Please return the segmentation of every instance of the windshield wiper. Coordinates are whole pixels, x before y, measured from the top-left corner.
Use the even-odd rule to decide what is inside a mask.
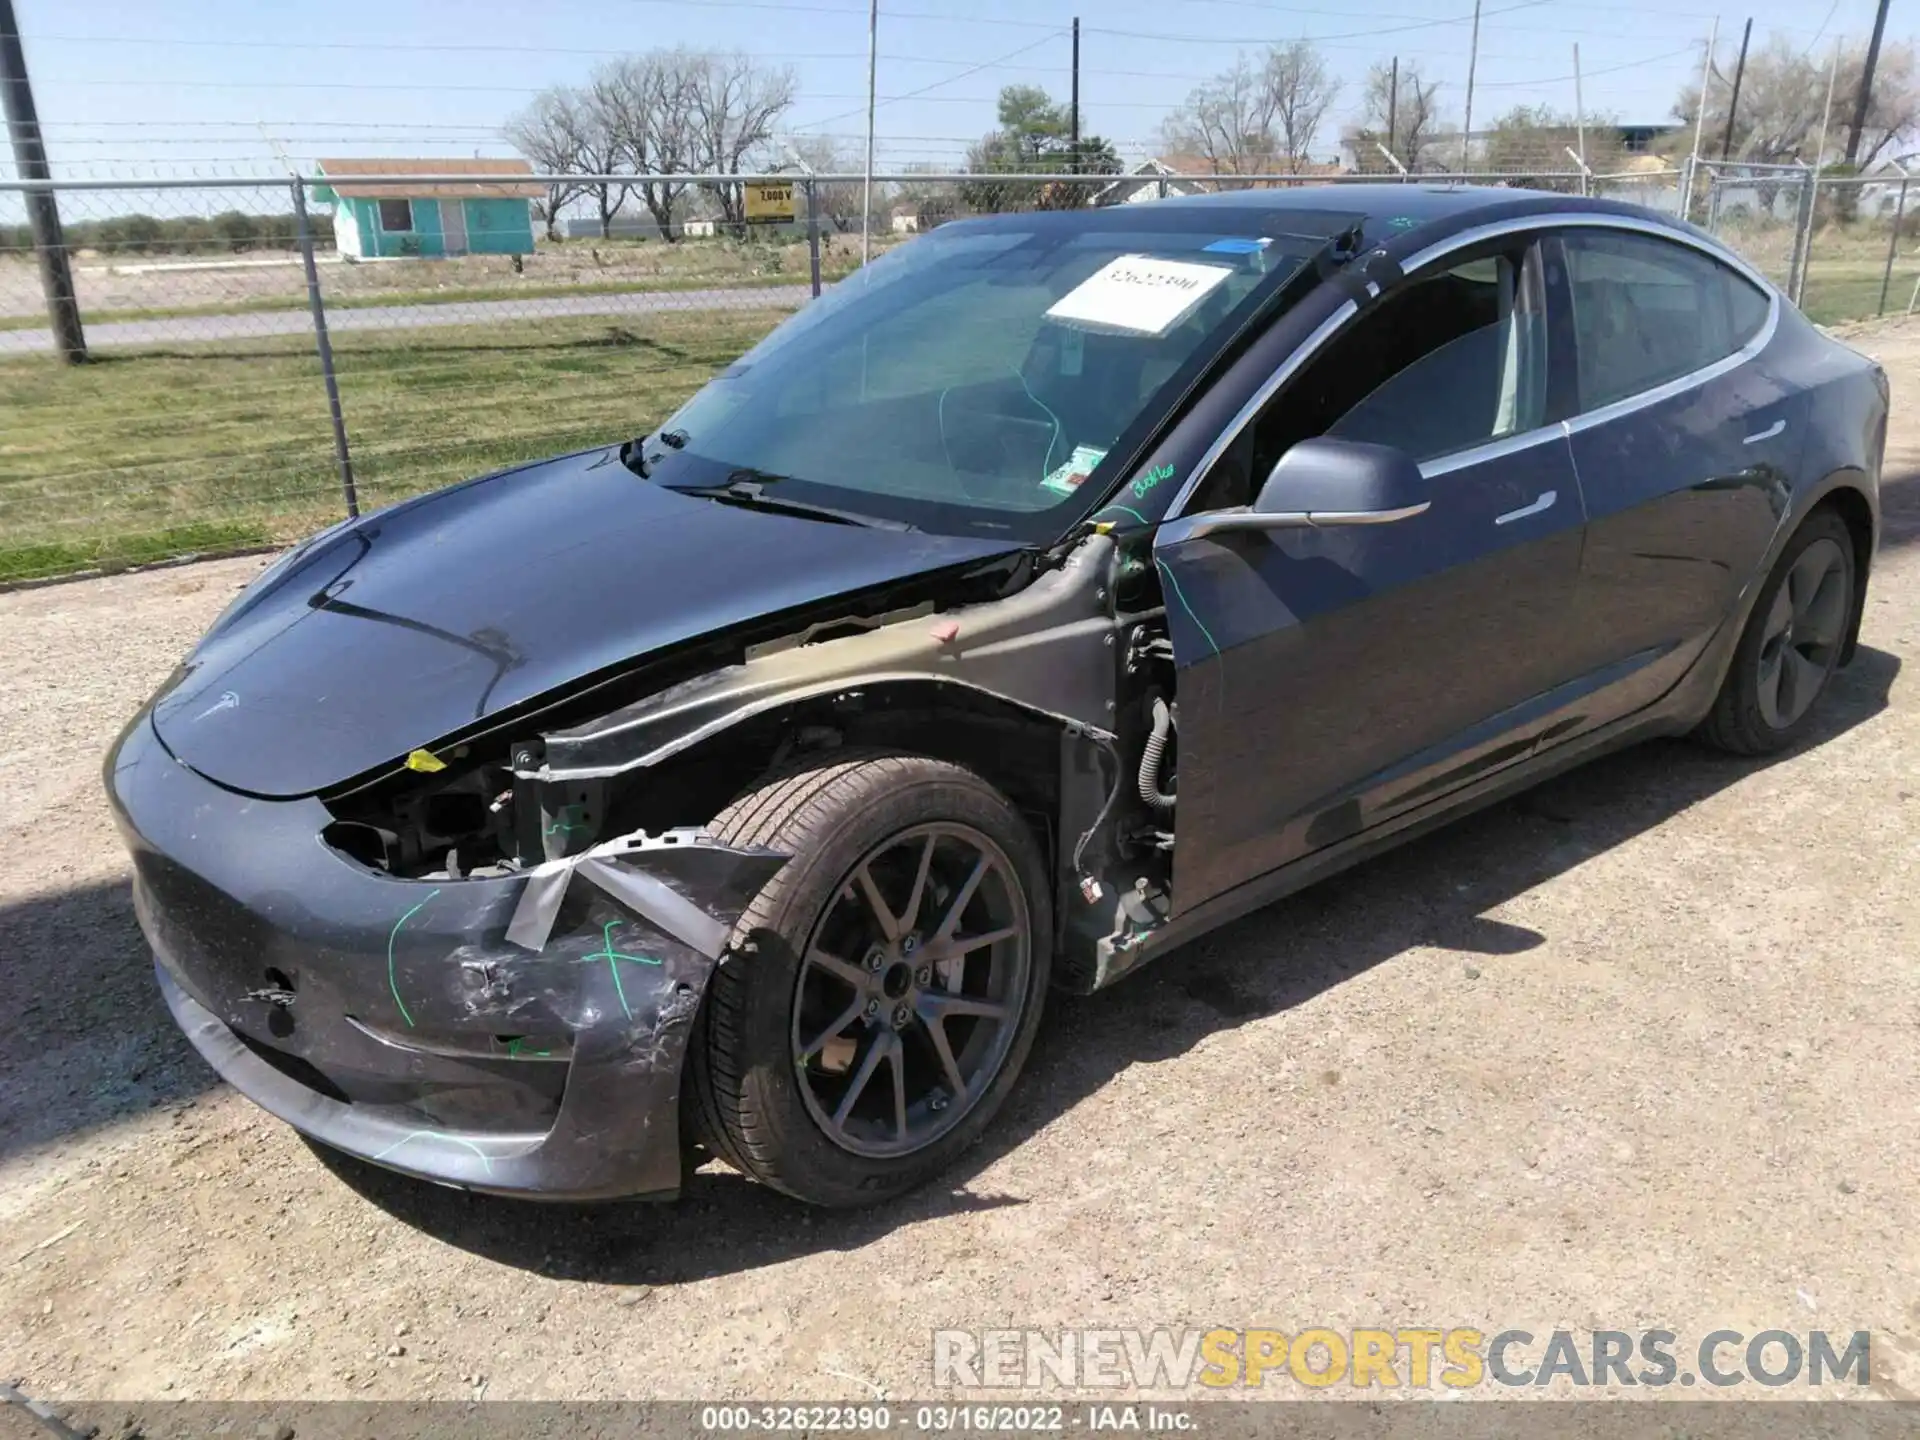
[[[721,485],[698,487],[663,486],[680,495],[713,500],[746,508],[863,527],[910,531],[915,527],[905,523],[769,495],[762,480],[738,478]],[[769,481],[784,477],[768,476]]]

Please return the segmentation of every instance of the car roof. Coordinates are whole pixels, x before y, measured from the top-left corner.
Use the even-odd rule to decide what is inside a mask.
[[[1280,188],[1244,189],[1175,197],[1150,202],[1156,208],[1199,210],[1226,208],[1276,213],[1337,210],[1391,222],[1406,230],[1443,222],[1468,223],[1488,211],[1499,210],[1504,216],[1539,211],[1594,211],[1622,214],[1679,228],[1673,218],[1635,205],[1518,187],[1426,184],[1415,182],[1318,183]]]
[[[1356,221],[1363,224],[1372,244],[1392,236],[1395,247],[1426,244],[1475,225],[1540,215],[1591,214],[1615,215],[1707,242],[1718,252],[1725,248],[1693,226],[1668,214],[1617,201],[1515,187],[1372,181],[1356,183],[1317,181],[1296,186],[1239,189],[1069,210],[1002,212],[965,218],[950,225],[971,233],[1008,229],[1062,232],[1128,229],[1160,219],[1175,229],[1205,229],[1209,222],[1227,226],[1229,213],[1241,221],[1259,217],[1299,235],[1323,234],[1329,238]]]

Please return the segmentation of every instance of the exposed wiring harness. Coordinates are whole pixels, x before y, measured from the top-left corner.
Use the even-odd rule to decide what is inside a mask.
[[[1113,766],[1113,780],[1106,799],[1091,825],[1079,838],[1073,851],[1071,864],[1073,872],[1084,881],[1092,879],[1082,867],[1084,854],[1094,835],[1106,825],[1124,787],[1124,765],[1113,742],[1089,733],[1088,738],[1094,739]]]
[[[1138,794],[1144,803],[1163,814],[1175,809],[1176,795],[1162,790],[1160,772],[1165,753],[1175,728],[1172,710],[1161,697],[1155,695],[1152,708],[1153,718],[1152,731],[1143,748],[1137,779]]]

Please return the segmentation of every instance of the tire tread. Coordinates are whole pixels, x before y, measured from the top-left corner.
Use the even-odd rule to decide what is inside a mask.
[[[707,1146],[737,1170],[800,1199],[818,1199],[790,1169],[777,1116],[757,1104],[749,1073],[748,1014],[754,998],[750,936],[763,929],[778,930],[778,921],[796,883],[796,865],[788,865],[748,905],[735,928],[730,958],[716,967],[689,1060],[689,1091],[694,1129]],[[944,761],[883,750],[859,750],[807,757],[768,773],[726,806],[706,827],[722,844],[776,848],[800,857],[821,848],[842,825],[874,799],[962,784],[984,789],[984,781]]]

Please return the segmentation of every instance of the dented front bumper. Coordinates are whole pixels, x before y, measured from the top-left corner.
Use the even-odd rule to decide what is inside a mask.
[[[136,911],[155,955],[160,987],[179,1025],[222,1077],[267,1110],[325,1144],[405,1173],[477,1190],[571,1200],[674,1193],[681,1182],[679,1091],[689,1032],[716,960],[592,884],[570,885],[538,951],[505,938],[527,879],[401,880],[372,871],[332,850],[320,836],[330,817],[320,801],[255,799],[220,788],[170,756],[144,713],[123,734],[106,762],[107,789],[134,862]],[[617,863],[654,879],[728,928],[784,859],[681,834],[625,855]]]

